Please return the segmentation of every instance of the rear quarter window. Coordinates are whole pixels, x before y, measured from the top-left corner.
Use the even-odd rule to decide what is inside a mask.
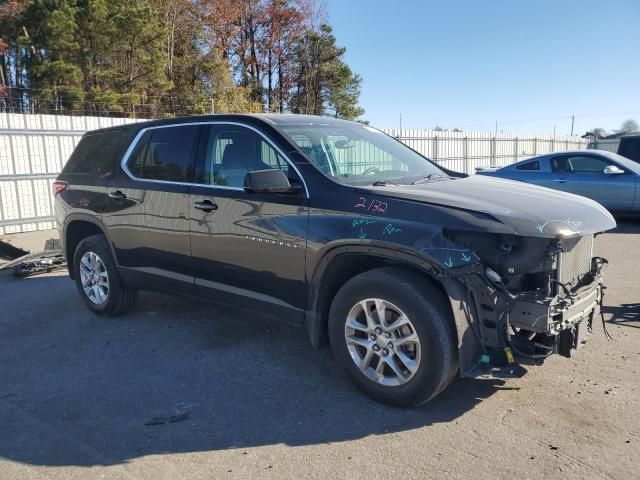
[[[516,169],[519,170],[532,171],[536,171],[540,170],[540,163],[538,160],[534,160],[536,161],[527,162],[517,166]]]
[[[74,150],[63,170],[62,174],[85,176],[99,179],[110,177],[115,171],[119,162],[129,145],[132,138],[132,132],[129,130],[123,130],[95,133],[89,133],[84,135]]]

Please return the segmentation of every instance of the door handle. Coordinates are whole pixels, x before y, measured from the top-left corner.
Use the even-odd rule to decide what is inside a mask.
[[[214,203],[209,200],[204,200],[202,201],[198,201],[193,204],[194,208],[207,212],[210,212],[218,209],[218,206]]]
[[[568,181],[565,179],[555,179],[552,181],[559,183],[565,183]]]
[[[127,198],[127,196],[119,190],[117,191],[111,192],[108,194],[109,198],[115,199],[118,200],[123,200]]]

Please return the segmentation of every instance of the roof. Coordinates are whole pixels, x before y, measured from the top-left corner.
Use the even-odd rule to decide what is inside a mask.
[[[265,113],[267,114],[249,114],[248,116],[266,120],[276,125],[326,125],[347,124],[351,124],[355,122],[332,117],[312,115],[296,114],[285,113],[281,114]]]
[[[91,131],[94,132],[104,132],[127,129],[139,130],[145,128],[157,126],[190,123],[222,121],[244,121],[250,124],[260,122],[267,123],[273,126],[296,125],[345,125],[352,124],[355,122],[325,116],[321,116],[297,114],[287,114],[262,113],[258,114],[216,114],[179,117],[130,123]]]
[[[596,154],[609,159],[625,167],[635,173],[640,175],[640,163],[636,162],[611,151],[595,149],[584,149],[580,150],[558,151],[539,155],[520,161],[515,164],[509,165],[509,167],[537,159],[560,155],[583,155],[586,153]]]

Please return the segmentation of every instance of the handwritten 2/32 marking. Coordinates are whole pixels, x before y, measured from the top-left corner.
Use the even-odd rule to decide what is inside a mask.
[[[369,202],[366,197],[359,197],[359,201],[353,206],[356,208],[363,208],[373,213],[379,213],[383,214],[387,212],[388,204],[385,202],[375,199],[373,199]]]

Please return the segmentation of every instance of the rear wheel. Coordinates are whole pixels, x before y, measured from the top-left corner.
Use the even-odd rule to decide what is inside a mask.
[[[348,281],[337,294],[330,309],[329,330],[332,349],[337,360],[347,371],[358,387],[370,397],[383,402],[399,406],[417,405],[428,401],[447,387],[457,370],[457,358],[450,311],[446,300],[434,284],[416,273],[396,268],[380,268],[363,273]]]
[[[137,297],[137,291],[125,287],[119,275],[108,244],[104,235],[93,235],[82,240],[78,245],[75,252],[73,264],[74,276],[77,288],[85,303],[91,310],[99,314],[118,315],[127,311],[132,307]]]

